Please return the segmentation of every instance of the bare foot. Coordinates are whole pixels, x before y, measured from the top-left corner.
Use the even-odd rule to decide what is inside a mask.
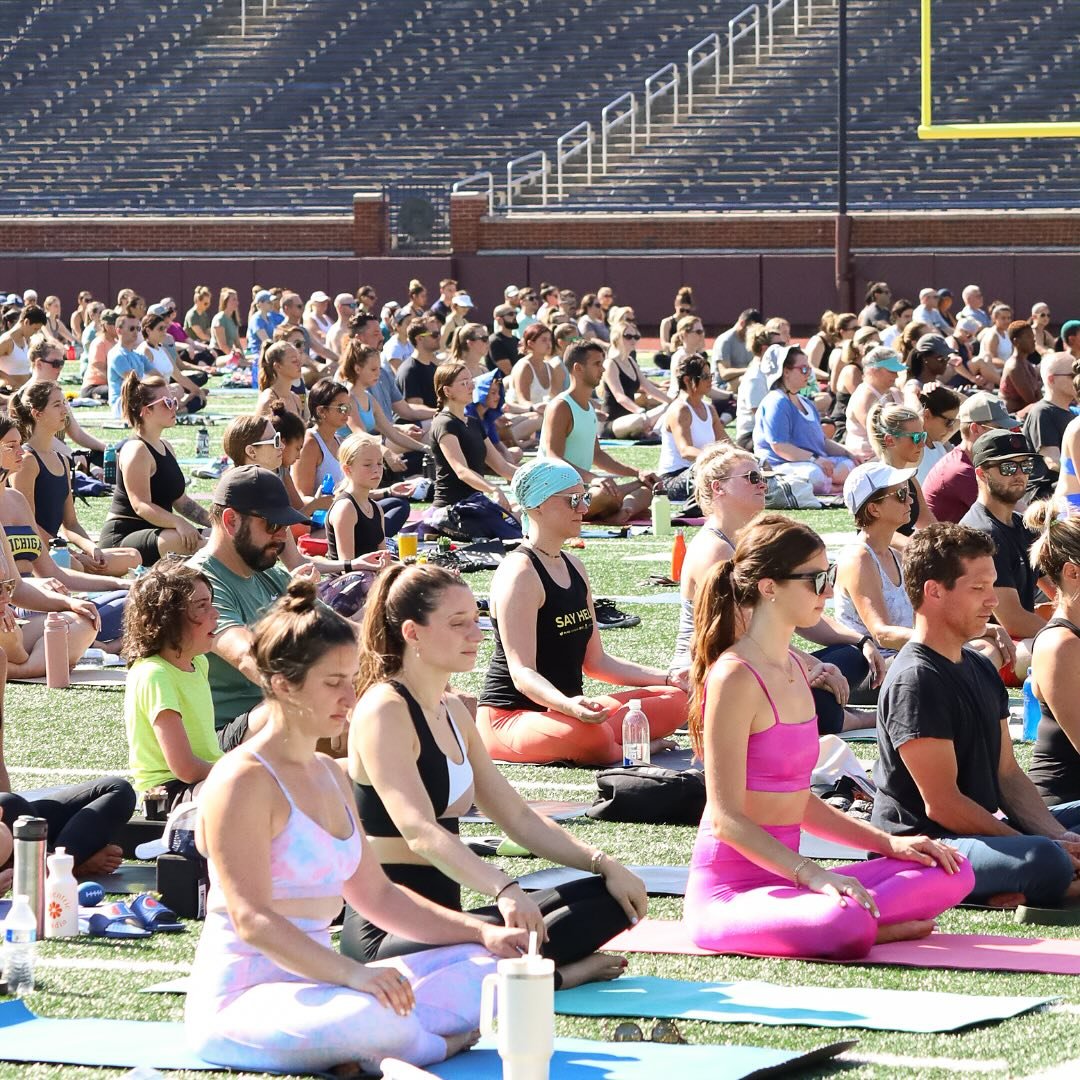
[[[843,731],[866,729],[876,727],[876,711],[868,709],[844,709]]]
[[[476,1029],[461,1034],[445,1037],[447,1049],[446,1057],[450,1058],[463,1051],[471,1048],[480,1039],[480,1032]]]
[[[658,753],[664,751],[677,749],[678,744],[675,740],[667,738],[651,739],[650,746],[650,753]]]
[[[611,981],[622,975],[627,965],[626,957],[611,954],[595,953],[578,961],[558,967],[558,971],[562,979],[560,989],[569,989],[592,981]]]
[[[0,870],[0,895],[6,894],[12,887],[14,871],[12,867],[4,870]]]
[[[879,928],[875,944],[881,944],[895,941],[914,940],[924,938],[930,935],[937,925],[933,919],[927,920],[915,920],[896,923]]]
[[[992,895],[985,900],[986,907],[1005,909],[1014,909],[1022,905],[1026,904],[1026,896],[1022,893],[1017,892],[1011,893],[1007,892]]]
[[[115,872],[123,860],[123,851],[118,845],[108,844],[83,862],[74,868],[74,876],[79,877],[106,876]]]

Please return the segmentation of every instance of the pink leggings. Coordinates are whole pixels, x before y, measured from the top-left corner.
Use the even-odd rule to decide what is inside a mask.
[[[510,710],[481,705],[477,714],[477,727],[489,755],[496,761],[543,764],[560,761],[599,766],[620,762],[622,723],[631,700],[640,699],[653,739],[666,737],[686,722],[688,709],[687,697],[683,691],[672,687],[637,688],[594,698],[613,710],[602,723],[588,723],[554,711]]]
[[[878,919],[849,898],[843,907],[834,898],[795,886],[788,880],[754,864],[729,845],[715,839],[704,821],[694,846],[683,918],[696,945],[716,952],[847,960],[865,957],[876,940],[879,926],[933,918],[963,900],[975,885],[970,862],[963,860],[957,873],[950,875],[940,869],[886,857],[834,868],[837,873],[857,879],[873,897],[881,913]],[[801,829],[797,826],[762,826],[793,851],[797,851]]]

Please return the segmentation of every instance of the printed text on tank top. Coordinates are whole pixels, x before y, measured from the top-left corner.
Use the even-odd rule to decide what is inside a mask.
[[[746,790],[756,792],[787,793],[809,790],[811,773],[817,761],[819,752],[817,714],[801,722],[782,722],[772,697],[762,677],[752,665],[735,653],[727,652],[717,658],[716,663],[730,659],[746,668],[756,680],[772,711],[774,723],[762,730],[750,732],[747,745]],[[790,660],[799,668],[809,691],[810,687],[801,663],[790,652]]]

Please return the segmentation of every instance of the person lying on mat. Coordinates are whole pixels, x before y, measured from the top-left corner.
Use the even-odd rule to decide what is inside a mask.
[[[1031,673],[1032,687],[1042,711],[1029,774],[1044,802],[1051,806],[1080,799],[1080,626],[1080,518],[1061,515],[1068,504],[1060,497],[1031,504],[1024,516],[1025,525],[1038,534],[1029,556],[1057,590],[1055,610],[1045,629],[1036,635],[1032,651]]]
[[[343,736],[353,707],[360,654],[353,625],[317,601],[314,583],[296,579],[253,629],[251,656],[269,705],[267,723],[245,744],[216,763],[200,794],[196,844],[209,861],[210,883],[206,917],[193,966],[184,1019],[191,1049],[209,1062],[250,1071],[313,1072],[351,1064],[375,1072],[386,1056],[422,1066],[444,1060],[475,1042],[482,978],[495,970],[495,956],[517,956],[528,945],[525,930],[494,925],[439,906],[391,883],[370,854],[364,858],[364,843],[347,777],[329,758],[316,752],[317,740]],[[403,937],[443,946],[367,966],[333,949],[328,931],[344,899],[359,913]]]
[[[584,516],[591,521],[605,521],[622,524],[632,521],[650,506],[654,486],[659,478],[652,471],[635,469],[616,460],[601,449],[597,433],[598,421],[592,402],[593,395],[604,378],[605,349],[594,340],[572,344],[563,358],[571,380],[570,389],[556,396],[545,409],[541,431],[539,456],[568,462],[577,472],[581,481],[589,488],[590,500]]]
[[[222,753],[214,729],[214,716],[206,653],[210,650],[219,618],[208,577],[177,560],[164,560],[138,579],[132,589],[125,612],[122,654],[129,664],[124,693],[124,719],[134,786],[141,795],[155,786],[166,789],[166,811],[193,797]]]
[[[135,809],[136,797],[132,786],[120,777],[107,776],[73,785],[24,795],[10,792],[0,793],[0,893],[6,892],[12,883],[13,843],[10,827],[21,815],[43,818],[47,821],[47,851],[62,847],[74,858],[74,876],[82,878],[102,877],[114,873],[123,861],[123,849],[111,841],[119,829],[129,821]]]
[[[543,954],[556,961],[556,987],[568,988],[588,981],[617,978],[626,960],[595,951],[646,913],[647,899],[643,884],[624,867],[531,809],[493,765],[466,707],[446,686],[455,675],[473,670],[481,635],[474,596],[461,578],[437,566],[398,566],[384,570],[368,600],[361,636],[360,699],[350,726],[348,765],[362,825],[373,852],[392,881],[442,906],[461,911],[461,885],[493,898],[493,902],[470,912],[485,921],[537,931]],[[595,875],[555,889],[526,895],[510,876],[472,852],[458,837],[458,820],[476,801],[497,827],[536,856],[584,870]],[[423,946],[389,933],[350,909],[346,914],[341,951],[364,961],[406,954]]]
[[[672,669],[685,670],[691,666],[690,650],[694,627],[694,602],[701,582],[718,562],[732,558],[738,533],[763,509],[766,488],[765,477],[754,456],[730,443],[721,443],[708,448],[695,464],[696,500],[709,517],[688,546],[680,580],[680,617]],[[845,709],[851,687],[861,686],[870,674],[874,685],[884,676],[884,665],[874,641],[866,633],[858,634],[824,612],[813,626],[797,628],[799,635],[824,647],[812,654],[799,653],[800,660],[806,665],[813,694],[819,732],[823,735],[873,725],[873,714]],[[742,634],[742,619],[736,620],[736,635]]]
[[[521,508],[528,541],[502,561],[491,584],[490,609],[496,643],[481,696],[476,725],[486,748],[494,759],[528,764],[562,761],[601,766],[622,758],[622,722],[631,700],[640,700],[653,740],[662,740],[680,726],[685,718],[686,672],[667,671],[622,660],[606,654],[596,622],[592,594],[584,564],[560,550],[566,541],[578,536],[591,498],[576,470],[565,462],[543,457],[519,468],[511,487]],[[585,675],[604,682],[633,688],[598,696],[584,694],[583,679]]]
[[[796,626],[815,623],[824,609],[834,575],[823,542],[811,528],[780,514],[763,514],[740,533],[733,558],[717,564],[702,583],[696,607],[689,731],[694,749],[703,756],[708,799],[692,855],[683,917],[695,945],[713,951],[845,960],[864,957],[875,943],[929,935],[935,916],[964,899],[974,882],[971,866],[955,850],[924,835],[895,836],[843,814],[810,793],[810,778],[819,753],[817,723],[806,670],[789,648]],[[886,857],[829,871],[799,854],[800,830]],[[735,641],[735,610],[740,606],[751,612],[745,633]]]
[[[974,874],[973,899],[999,906],[1053,906],[1080,895],[1080,801],[1066,802],[1047,808],[1031,780],[1017,763],[1008,730],[1009,704],[1005,687],[992,662],[965,644],[982,633],[997,604],[994,539],[988,534],[959,524],[937,523],[915,533],[904,550],[903,570],[905,586],[915,612],[915,633],[894,659],[883,685],[878,706],[878,759],[874,775],[877,788],[872,821],[899,839],[916,832],[942,837],[966,855]]]

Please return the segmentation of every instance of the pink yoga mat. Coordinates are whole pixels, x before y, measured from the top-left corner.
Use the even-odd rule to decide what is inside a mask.
[[[892,965],[932,968],[1048,973],[1053,974],[1080,974],[1080,939],[1013,938],[989,935],[964,935],[935,933],[925,939],[874,946],[867,957],[849,963]],[[636,926],[616,936],[603,947],[608,951],[697,955],[701,956],[716,955],[693,945],[682,922],[645,919]]]

